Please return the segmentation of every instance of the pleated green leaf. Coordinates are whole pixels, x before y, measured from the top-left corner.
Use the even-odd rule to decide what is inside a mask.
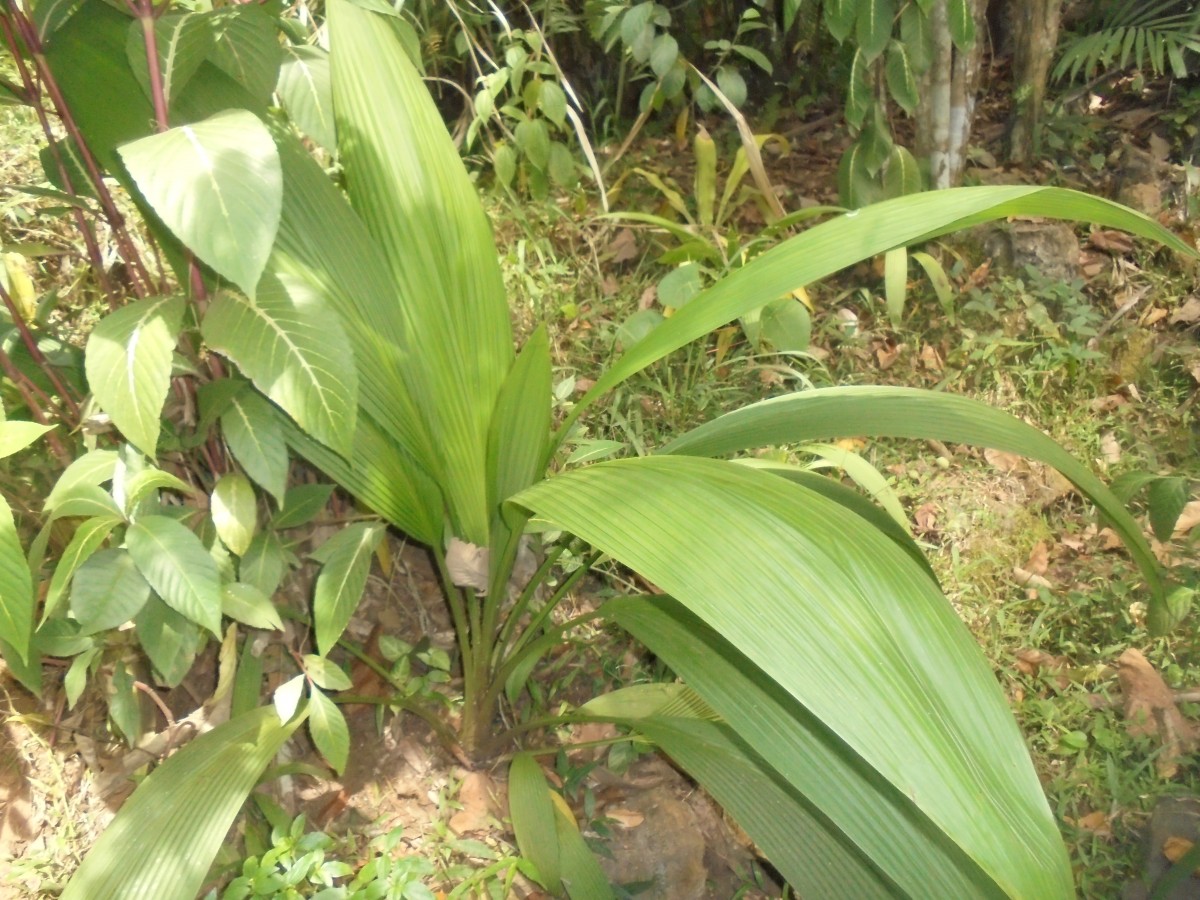
[[[139,897],[161,900],[190,900],[198,894],[213,859],[249,792],[299,722],[281,723],[271,707],[250,711],[195,739],[154,771],[125,803],[72,878],[62,896],[63,900],[122,900]]]
[[[202,323],[202,334],[211,347],[234,360],[256,387],[288,413],[302,429],[337,452],[350,455],[357,403],[357,376],[351,348],[337,317],[329,311],[317,293],[301,280],[264,276],[255,299],[231,292],[220,292],[214,299]]]
[[[723,722],[703,716],[705,704],[688,686],[655,684],[632,686],[597,698],[580,709],[579,713],[626,724],[648,738],[694,777],[734,818],[801,897],[896,897],[899,887],[840,830],[836,809],[830,816],[768,764],[753,748],[753,742]],[[885,807],[868,781],[858,786],[859,794],[844,789],[839,776],[846,767],[832,757],[833,770],[821,764],[831,761],[797,750],[795,756],[809,765],[810,781],[824,781],[843,804],[866,801],[862,810],[864,825],[880,819],[878,808]],[[736,668],[721,666],[721,674],[733,677],[732,685],[745,690],[744,703],[761,700],[763,693],[746,683],[752,676]],[[670,638],[651,634],[648,643],[665,662],[673,663]],[[937,860],[941,867],[933,875],[943,890],[950,891],[958,880],[952,868]],[[636,634],[643,630],[642,622],[631,616],[626,625]],[[887,863],[901,845],[883,848]],[[648,618],[659,612],[657,604],[646,603]],[[976,886],[968,882],[957,887],[968,892]],[[661,618],[666,627],[677,623],[671,618]],[[684,715],[688,707],[695,707],[693,715]],[[688,655],[691,649],[685,645],[680,652]],[[803,747],[808,735],[800,734]],[[742,663],[762,676],[742,658]],[[911,854],[911,842],[904,849]],[[819,794],[820,784],[812,785]]]
[[[968,870],[977,868],[995,884],[991,892],[1030,897],[1071,896],[1071,876],[1060,838],[1018,730],[985,658],[932,580],[895,543],[838,504],[785,479],[724,462],[674,456],[601,463],[544,481],[519,495],[514,501],[587,541],[660,586],[719,633],[845,747],[845,757],[860,760],[892,791],[904,796],[971,861],[962,877],[976,882]],[[787,746],[754,746],[779,771],[787,771]],[[716,702],[712,703],[739,731],[743,724]],[[745,719],[759,711],[746,703]],[[901,846],[899,867],[910,857]]]
[[[307,136],[331,152],[337,149],[336,133],[334,123],[329,56],[327,52],[317,47],[288,45],[283,48],[284,61],[281,67],[277,92],[292,122]]]
[[[0,496],[0,639],[24,662],[29,660],[30,644],[33,630],[34,600],[31,574],[9,505],[5,499]]]
[[[328,7],[332,60],[333,89],[339,148],[351,202],[384,253],[420,352],[400,361],[405,381],[427,425],[429,440],[443,459],[438,481],[446,493],[453,526],[460,538],[486,546],[491,516],[486,460],[490,417],[514,356],[508,310],[493,238],[475,187],[469,179],[429,93],[408,58],[395,21],[340,0]]]
[[[170,384],[171,360],[185,308],[185,300],[178,295],[135,301],[108,315],[94,328],[88,340],[85,355],[85,369],[90,387],[98,402],[129,441],[150,457],[155,457],[161,424],[160,417]]]
[[[621,357],[578,402],[558,432],[561,438],[583,411],[598,397],[646,366],[775,298],[893,248],[920,242],[986,221],[1014,215],[1030,215],[1091,222],[1125,230],[1194,257],[1197,252],[1153,220],[1113,202],[1062,189],[1024,186],[949,189],[903,197],[856,210],[814,227],[769,250],[708,288]]]
[[[118,151],[139,190],[169,230],[211,268],[252,296],[264,269],[278,228],[283,190],[279,158],[269,131],[255,115],[244,110],[227,110],[197,123],[179,126],[123,145]]]
[[[143,516],[127,531],[126,542],[129,553],[140,572],[167,604],[191,621],[200,625],[219,637],[221,612],[220,579],[216,564],[197,536],[178,521],[164,516]]]
[[[1151,588],[1154,603],[1162,604],[1163,587],[1157,562],[1140,529],[1123,505],[1088,468],[1045,434],[1004,412],[969,398],[909,388],[847,386],[801,392],[746,406],[713,420],[677,438],[662,449],[664,453],[712,456],[771,444],[833,439],[857,435],[929,439],[978,445],[1034,458],[1057,469],[1097,506],[1127,546]]]

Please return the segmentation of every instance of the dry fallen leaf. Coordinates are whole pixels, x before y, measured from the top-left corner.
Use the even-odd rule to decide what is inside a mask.
[[[1193,749],[1197,743],[1194,728],[1181,714],[1175,704],[1174,696],[1159,674],[1140,651],[1129,647],[1118,659],[1118,674],[1123,696],[1124,712],[1129,733],[1136,735],[1158,735],[1164,747],[1156,759],[1156,767],[1161,778],[1171,778],[1177,773],[1179,758]]]
[[[1121,458],[1121,449],[1116,437],[1112,431],[1107,431],[1102,433],[1100,447],[1103,458],[1106,463],[1113,464],[1120,462]]]
[[[1051,582],[1041,575],[1020,567],[1013,567],[1013,575],[1018,585],[1032,589],[1048,589],[1052,588]]]
[[[1049,547],[1045,541],[1039,541],[1032,550],[1024,568],[1033,573],[1039,575],[1045,575],[1048,569],[1049,561]]]
[[[1139,319],[1139,324],[1144,327],[1148,327],[1157,323],[1168,316],[1167,311],[1161,307],[1153,306]]]
[[[898,358],[904,345],[881,345],[875,349],[876,359],[880,369],[885,371],[893,366]]]
[[[622,228],[606,248],[614,263],[621,263],[636,259],[639,255],[636,239],[632,230],[628,228]]]
[[[490,776],[484,772],[470,771],[463,775],[457,800],[463,807],[449,819],[449,826],[457,835],[467,832],[484,830],[490,827],[491,807],[493,788]]]
[[[932,345],[923,344],[919,356],[921,364],[927,369],[934,372],[943,372],[944,364],[940,355]]]
[[[447,571],[456,586],[473,588],[479,591],[486,591],[488,587],[489,565],[489,549],[463,541],[456,537],[452,537],[448,544],[445,558]]]
[[[1076,827],[1103,837],[1111,837],[1112,833],[1108,816],[1102,810],[1097,810],[1080,817],[1075,823]]]
[[[1200,298],[1195,295],[1190,295],[1184,303],[1171,314],[1169,321],[1170,324],[1193,324],[1200,320]]]
[[[1176,522],[1173,536],[1177,538],[1183,537],[1200,523],[1200,500],[1194,500],[1187,503]]]
[[[1124,232],[1107,229],[1099,229],[1091,233],[1088,241],[1091,246],[1106,252],[1119,255],[1130,253],[1133,249],[1133,242],[1131,237]]]
[[[1162,851],[1164,857],[1173,863],[1177,863],[1194,847],[1194,842],[1185,838],[1170,834],[1164,841]],[[1200,869],[1193,872],[1195,876],[1200,877]]]
[[[1012,473],[1024,470],[1027,466],[1023,458],[1015,454],[986,447],[983,452],[984,458],[992,465],[999,470],[1006,473]]]
[[[1094,412],[1101,413],[1109,412],[1122,406],[1130,402],[1123,394],[1115,393],[1099,398],[1093,399],[1089,405]]]
[[[609,808],[604,811],[604,816],[624,828],[633,828],[643,823],[645,819],[644,815],[638,811],[622,808]]]
[[[938,508],[933,504],[928,502],[918,507],[913,516],[917,532],[927,534],[936,532],[937,528],[938,514]]]
[[[643,292],[640,297],[638,305],[638,310],[645,310],[653,307],[657,299],[657,287],[654,285],[649,285]]]
[[[1121,549],[1123,546],[1123,541],[1111,528],[1105,527],[1095,534],[1096,538],[1100,541],[1100,550],[1107,551]]]

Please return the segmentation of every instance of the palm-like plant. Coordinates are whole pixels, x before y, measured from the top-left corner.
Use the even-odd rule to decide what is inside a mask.
[[[666,595],[610,601],[597,613],[623,626],[683,676],[685,684],[630,688],[595,700],[574,716],[621,722],[658,744],[726,804],[791,884],[811,896],[926,896],[932,883],[946,896],[1067,897],[1073,892],[1067,858],[1023,743],[991,672],[904,528],[863,496],[808,471],[725,457],[759,445],[862,434],[971,442],[1038,457],[1060,469],[1110,520],[1144,570],[1159,621],[1166,617],[1161,576],[1137,525],[1093,474],[1038,431],[986,406],[950,395],[884,388],[827,389],[785,396],[730,413],[675,440],[656,454],[547,472],[577,422],[599,397],[656,360],[769,301],[871,256],[997,217],[1019,214],[1088,219],[1187,249],[1152,221],[1113,204],[1062,190],[1018,187],[924,193],[849,213],[782,243],[713,285],[626,353],[552,430],[550,353],[541,329],[515,353],[494,244],[482,207],[407,52],[402,21],[347,0],[329,0],[332,107],[344,195],[233,71],[207,72],[203,58],[173,100],[171,129],[148,136],[144,109],[113,115],[103,98],[138,85],[125,57],[127,19],[99,0],[87,0],[47,47],[62,89],[99,157],[207,267],[209,284],[228,283],[199,315],[201,336],[274,402],[291,444],[399,530],[427,546],[438,566],[457,635],[465,705],[457,742],[475,760],[516,748],[515,736],[493,737],[499,703],[516,699],[535,664],[575,623],[550,618],[562,589],[539,607],[531,583],[508,605],[515,558],[534,515],[639,572]],[[315,687],[310,704],[283,722],[271,707],[238,716],[169,759],[136,793],[71,881],[66,897],[192,897],[239,805],[276,749],[305,715],[331,715]],[[515,755],[510,792],[519,841],[548,887],[582,897],[609,895],[528,755]],[[314,616],[319,652],[327,653],[353,610],[318,598]],[[533,579],[547,577],[553,552]]]
[[[1187,57],[1200,51],[1200,6],[1179,0],[1125,0],[1117,3],[1096,3],[1081,31],[1064,42],[1053,78],[1073,80],[1081,76],[1089,79],[1098,70],[1124,71],[1130,67],[1160,75],[1169,71],[1179,79],[1188,75]]]

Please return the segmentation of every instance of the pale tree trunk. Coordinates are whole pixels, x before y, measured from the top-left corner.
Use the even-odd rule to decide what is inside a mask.
[[[970,0],[976,25],[975,41],[964,52],[953,46],[948,21],[946,0],[935,0],[929,12],[930,26],[933,39],[932,64],[924,76],[917,113],[917,148],[919,157],[929,162],[929,186],[938,189],[950,187],[960,180],[975,110],[975,100],[983,55],[986,0]]]
[[[1014,38],[1014,58],[1013,63],[1014,97],[1013,114],[1009,136],[1009,156],[1013,162],[1027,163],[1040,143],[1040,118],[1050,66],[1057,43],[1063,0],[1009,0]]]

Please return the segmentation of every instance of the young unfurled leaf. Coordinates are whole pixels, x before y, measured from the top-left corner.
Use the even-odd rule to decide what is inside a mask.
[[[129,552],[141,573],[167,605],[219,637],[221,610],[219,575],[216,564],[197,536],[182,524],[166,516],[144,516],[128,529],[126,540]]]
[[[172,355],[185,310],[185,301],[180,295],[135,301],[105,317],[90,334],[85,353],[85,368],[89,384],[98,402],[129,441],[148,456],[155,457],[160,429],[160,418],[169,387]]]
[[[253,114],[244,110],[227,110],[202,121],[174,128],[125,144],[118,150],[137,187],[166,226],[210,267],[253,297],[269,256],[279,224],[283,190],[281,168],[275,144],[265,125]]]
[[[315,687],[310,691],[309,720],[309,732],[318,750],[339,775],[344,771],[348,760],[349,748],[349,731],[343,714],[339,707],[321,691]]]
[[[238,556],[243,556],[249,547],[257,528],[257,508],[254,490],[247,478],[239,473],[227,473],[216,483],[211,498],[211,515],[218,535],[227,547]]]
[[[384,526],[379,523],[356,523],[345,528],[315,551],[313,557],[324,564],[315,586],[313,613],[318,651],[322,656],[328,654],[344,630],[362,595],[373,554],[384,533]]]
[[[81,627],[81,634],[92,634],[122,625],[135,617],[150,597],[151,587],[139,571],[129,553],[124,550],[113,549],[97,552],[79,567],[70,598],[71,611]]]

